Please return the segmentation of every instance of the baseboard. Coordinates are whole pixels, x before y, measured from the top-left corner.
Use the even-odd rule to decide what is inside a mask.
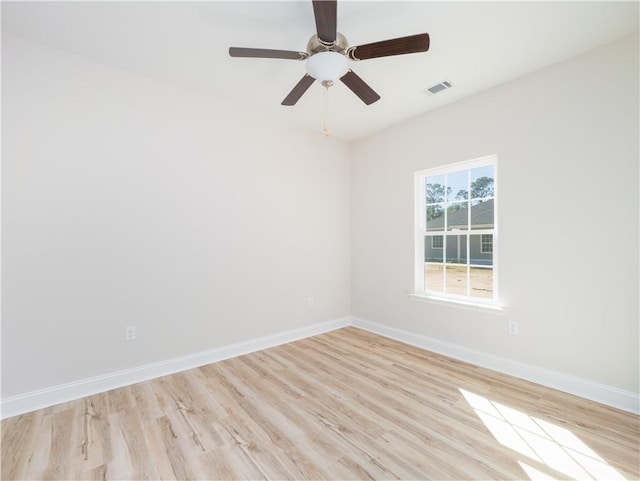
[[[168,375],[250,353],[324,333],[350,325],[350,317],[337,319],[226,346],[129,369],[114,372],[78,381],[55,386],[2,399],[0,418],[4,419],[36,410],[114,389]]]
[[[542,368],[506,358],[490,354],[356,317],[346,317],[226,346],[163,361],[26,393],[2,399],[0,414],[1,419],[7,418],[125,386],[149,380],[302,339],[351,325],[411,345],[536,383],[636,414],[640,414],[640,403],[638,394],[575,376]]]
[[[465,347],[363,319],[351,317],[351,325],[398,341],[479,366],[526,380],[600,403],[636,414],[640,414],[640,401],[639,394],[592,381],[587,379],[539,367]]]

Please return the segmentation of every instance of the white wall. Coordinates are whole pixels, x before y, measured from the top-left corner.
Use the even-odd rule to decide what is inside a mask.
[[[638,392],[638,202],[638,38],[628,39],[458,102],[355,143],[352,150],[346,144],[270,125],[267,119],[253,119],[177,89],[3,34],[2,53],[2,397],[6,397],[351,315],[473,349]],[[413,173],[417,170],[494,153],[499,155],[500,196],[500,291],[506,312],[497,315],[408,300],[413,280]],[[139,339],[125,343],[124,326],[136,324]],[[520,322],[520,335],[507,335],[507,318]],[[306,309],[306,296],[315,297],[315,309]]]
[[[2,36],[2,220],[3,224],[2,395],[6,397],[347,316],[350,312],[349,229],[350,150],[347,144],[270,125],[267,120],[251,119],[186,92],[7,35]],[[138,340],[125,343],[124,327],[135,324]],[[315,308],[307,309],[306,296],[315,297]]]
[[[634,37],[580,56],[442,108],[355,143],[352,167],[352,315],[360,318],[490,354],[579,377],[637,393],[639,389],[638,232],[639,207],[638,36]],[[499,155],[499,291],[505,310],[503,315],[488,314],[456,307],[410,300],[405,293],[413,288],[414,268],[413,226],[414,214],[413,173],[422,169],[489,155]],[[519,321],[519,336],[507,334],[507,319]]]

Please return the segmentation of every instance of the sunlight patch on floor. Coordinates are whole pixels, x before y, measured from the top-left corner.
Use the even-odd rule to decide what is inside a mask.
[[[529,478],[530,480],[539,481],[556,481],[557,479],[544,472],[537,469],[523,462],[518,461],[518,463]]]
[[[606,481],[626,480],[627,479],[611,466],[568,429],[561,427],[465,390],[459,389],[467,401],[495,438],[503,445],[525,456],[539,464],[544,465],[563,475],[576,479],[592,479]],[[524,462],[518,462],[530,479],[541,480],[557,479],[547,473]]]

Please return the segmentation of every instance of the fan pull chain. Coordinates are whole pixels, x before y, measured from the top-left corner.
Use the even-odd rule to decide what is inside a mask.
[[[325,85],[325,94],[324,111],[323,130],[327,139],[330,135],[329,129],[328,127],[329,105],[329,85]]]

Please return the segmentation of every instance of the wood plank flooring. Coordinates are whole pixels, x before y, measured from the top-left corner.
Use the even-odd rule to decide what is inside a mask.
[[[628,480],[640,478],[640,417],[448,358],[350,327],[322,335],[8,419],[2,421],[2,479],[121,479],[228,479],[579,479]]]

